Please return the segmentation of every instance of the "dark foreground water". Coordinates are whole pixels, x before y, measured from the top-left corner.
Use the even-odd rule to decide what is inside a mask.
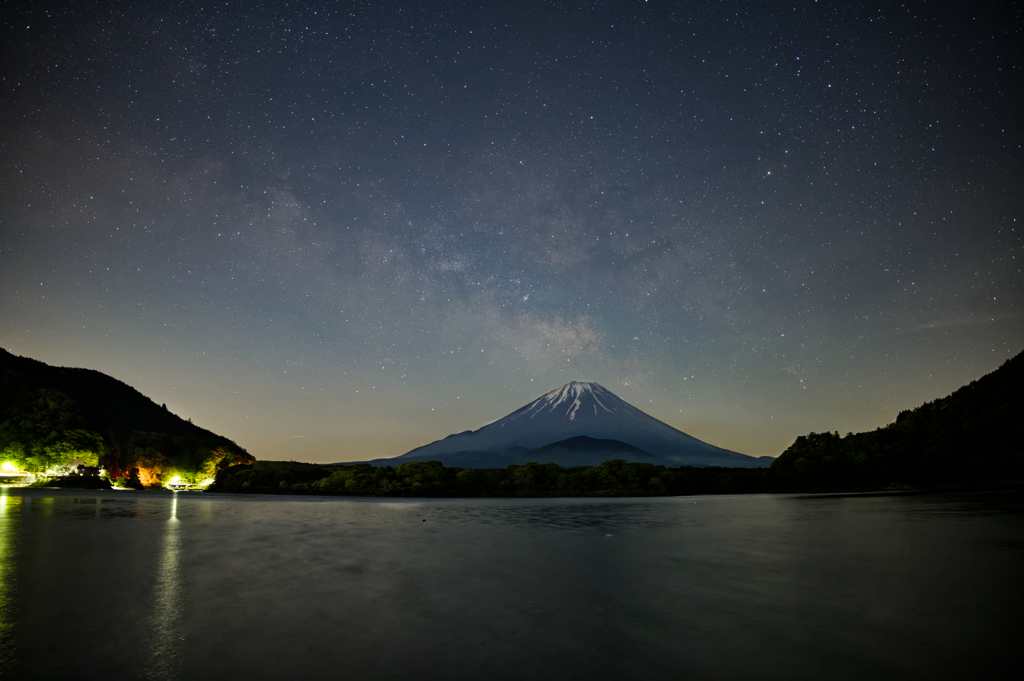
[[[1024,496],[1013,494],[898,496],[753,496],[596,500],[372,500],[6,489],[0,495],[0,675],[4,678],[278,679],[289,678],[415,679],[763,679],[968,678],[1019,666],[1024,628]]]

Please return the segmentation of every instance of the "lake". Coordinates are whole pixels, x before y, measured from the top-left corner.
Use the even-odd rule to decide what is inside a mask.
[[[1018,663],[1021,650],[1024,561],[1024,495],[1017,493],[905,495],[765,495],[624,499],[408,500],[243,496],[187,493],[6,489],[0,490],[0,674],[3,678],[274,679],[288,678],[423,679],[829,679],[978,677]]]

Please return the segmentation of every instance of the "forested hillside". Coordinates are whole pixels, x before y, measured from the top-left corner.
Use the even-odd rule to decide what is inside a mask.
[[[947,396],[899,414],[895,422],[870,432],[841,436],[837,433],[812,433],[798,438],[771,466],[772,484],[775,489],[816,489],[884,486],[890,484],[945,484],[1005,480],[1024,475],[1024,441],[1021,436],[1024,413],[1024,352],[1003,363],[1000,368]]]
[[[124,383],[97,371],[85,369],[54,367],[32,359],[16,356],[0,348],[0,462],[34,473],[66,473],[79,465],[104,467],[111,479],[139,486],[156,486],[178,476],[182,481],[194,483],[213,477],[218,469],[234,464],[251,463],[254,458],[232,441],[182,419]]]

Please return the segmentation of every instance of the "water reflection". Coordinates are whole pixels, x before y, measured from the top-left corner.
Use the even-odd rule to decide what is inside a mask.
[[[170,515],[165,525],[161,554],[157,569],[150,627],[150,659],[145,678],[154,679],[168,679],[177,678],[177,670],[181,662],[181,646],[183,639],[181,630],[182,594],[180,570],[180,539],[177,515],[178,494],[176,492],[171,500]]]
[[[463,523],[469,521],[490,525],[519,525],[552,529],[593,530],[618,530],[628,528],[664,528],[690,522],[695,515],[703,512],[703,506],[697,510],[695,501],[686,505],[676,504],[672,506],[673,512],[662,515],[651,512],[652,506],[665,506],[665,499],[646,499],[640,502],[628,499],[591,499],[577,500],[555,499],[525,499],[509,500],[501,499],[471,500],[448,499],[444,500],[386,502],[374,501],[373,506],[364,505],[360,510],[372,516],[382,509],[414,517],[417,521],[424,520],[443,523]]]
[[[0,633],[0,681],[31,664],[32,678],[231,679],[313,678],[422,679],[424,668],[447,678],[669,679],[972,678],[1011,664],[1019,642],[1019,580],[1024,571],[1024,496],[823,498],[771,496],[601,500],[346,500],[152,493],[9,489],[0,502],[0,623],[17,625]],[[981,509],[974,515],[957,514],[939,504]]]
[[[14,616],[12,604],[15,588],[15,529],[19,508],[15,508],[24,501],[20,496],[8,496],[6,488],[0,488],[0,669],[10,668],[14,660],[12,639],[14,626]]]

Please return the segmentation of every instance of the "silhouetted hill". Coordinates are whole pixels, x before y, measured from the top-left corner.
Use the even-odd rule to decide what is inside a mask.
[[[1021,438],[1021,422],[1024,411],[1024,352],[1007,361],[995,371],[944,397],[899,414],[895,422],[874,431],[840,437],[838,433],[813,433],[799,437],[773,464],[770,471],[775,488],[808,489],[860,486],[935,484],[958,484],[1012,479],[1024,475],[1024,443]]]
[[[213,476],[218,468],[232,464],[252,462],[254,458],[232,441],[182,419],[121,381],[94,370],[56,367],[0,349],[0,457],[34,473],[79,464],[104,466],[115,479],[131,472],[145,485],[153,485],[174,475],[193,482]]]
[[[562,467],[583,466],[596,466],[604,462],[617,459],[637,463],[661,463],[658,458],[639,448],[617,440],[592,438],[587,436],[578,436],[556,442],[530,451],[520,456],[525,462],[534,461],[541,463],[555,463]]]
[[[468,469],[487,469],[504,468],[511,465],[522,465],[532,462],[556,464],[563,467],[586,466],[596,466],[608,460],[622,460],[633,463],[662,463],[658,458],[641,449],[617,440],[594,438],[586,436],[576,436],[530,450],[524,447],[513,447],[500,451],[458,451],[443,455],[444,466]],[[405,456],[394,459],[382,459],[366,462],[376,466],[398,464],[413,461],[434,461],[436,455],[428,454],[417,456]]]

